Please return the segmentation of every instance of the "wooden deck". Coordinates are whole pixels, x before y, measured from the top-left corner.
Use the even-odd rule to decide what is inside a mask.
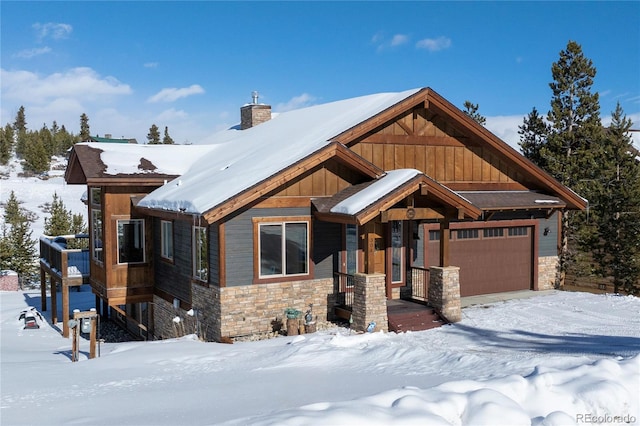
[[[431,307],[423,303],[416,302],[405,300],[387,300],[387,311],[389,327],[389,331],[398,332],[427,330],[441,326],[446,323]]]

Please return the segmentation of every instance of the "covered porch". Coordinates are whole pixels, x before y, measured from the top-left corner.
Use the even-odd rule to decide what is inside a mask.
[[[335,315],[340,318],[349,319],[356,330],[363,331],[373,327],[377,330],[388,330],[395,309],[388,307],[388,301],[406,300],[418,304],[416,308],[429,304],[435,314],[451,322],[458,321],[460,316],[458,268],[449,264],[449,223],[454,220],[476,219],[481,215],[481,211],[463,198],[416,170],[404,169],[389,172],[377,180],[350,187],[332,197],[314,200],[315,216],[318,220],[343,224],[343,246],[335,275],[334,289],[336,296]],[[418,224],[426,221],[439,224],[442,235],[439,265],[428,267],[418,260],[424,243],[418,234]]]

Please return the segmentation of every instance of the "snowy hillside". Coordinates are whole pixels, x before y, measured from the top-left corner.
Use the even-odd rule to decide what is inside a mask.
[[[80,342],[81,362],[70,362],[71,340],[62,338],[57,329],[45,324],[38,330],[24,330],[18,315],[27,305],[40,306],[39,292],[23,293],[0,292],[0,331],[2,337],[0,371],[2,379],[0,422],[4,425],[342,425],[526,425],[638,424],[640,417],[640,298],[565,292],[463,309],[463,322],[423,332],[353,334],[341,327],[311,334],[235,344],[202,343],[191,336],[161,341],[101,344],[99,358],[88,360],[88,341]],[[72,307],[86,310],[96,301],[87,288],[79,293],[71,292]]]
[[[63,178],[67,160],[56,157],[52,163],[52,169],[48,174],[48,178],[30,177],[19,177],[23,170],[18,161],[14,159],[6,166],[0,166],[0,203],[6,202],[12,190],[13,191],[23,207],[37,215],[37,220],[32,226],[33,233],[31,237],[37,239],[42,235],[44,227],[44,219],[50,216],[42,210],[45,203],[51,203],[55,192],[62,199],[67,209],[76,214],[82,214],[86,224],[87,208],[80,199],[87,188],[83,185],[67,185]],[[0,225],[4,219],[4,209],[0,207]]]

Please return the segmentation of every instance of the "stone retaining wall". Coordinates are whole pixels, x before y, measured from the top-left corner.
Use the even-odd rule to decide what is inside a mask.
[[[276,336],[286,331],[285,309],[293,308],[302,312],[302,318],[312,303],[314,320],[321,328],[327,321],[328,306],[334,306],[333,278],[315,280],[218,288],[214,286],[208,288],[196,284],[192,285],[192,306],[195,314],[191,316],[183,309],[177,309],[170,303],[160,297],[154,296],[154,338],[172,338],[194,333],[198,330],[199,337],[204,340],[212,341],[267,338]],[[181,319],[177,324],[173,319],[177,317]]]

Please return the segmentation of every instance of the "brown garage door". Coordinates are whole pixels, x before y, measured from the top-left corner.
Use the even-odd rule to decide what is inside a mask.
[[[501,227],[496,228],[462,229],[451,231],[450,250],[450,265],[460,266],[460,274],[461,296],[466,296],[520,290],[527,290],[532,288],[533,273],[532,268],[532,227]],[[430,265],[437,264],[439,256],[439,231],[429,231],[428,260]]]

